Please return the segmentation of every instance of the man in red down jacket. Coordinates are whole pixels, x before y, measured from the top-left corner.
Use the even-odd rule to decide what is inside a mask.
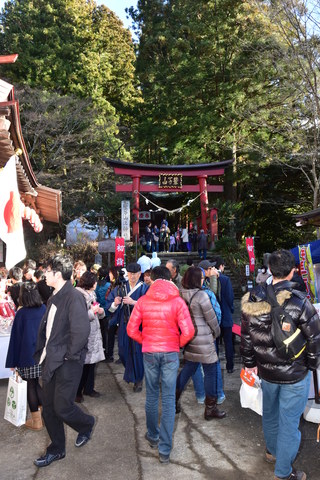
[[[146,387],[146,419],[147,431],[145,437],[151,447],[159,449],[159,459],[161,463],[168,463],[172,446],[172,439],[175,415],[175,399],[176,381],[179,365],[179,349],[188,343],[193,337],[195,332],[188,308],[184,300],[180,297],[178,288],[171,280],[170,270],[163,266],[153,268],[151,275],[152,284],[147,293],[138,300],[132,312],[127,327],[127,334],[136,341],[142,344],[143,359],[144,363]],[[162,391],[161,400],[161,411],[160,428],[158,422],[158,409],[160,382]]]

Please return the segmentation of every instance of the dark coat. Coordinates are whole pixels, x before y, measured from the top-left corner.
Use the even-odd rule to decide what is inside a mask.
[[[49,382],[55,370],[61,366],[66,360],[75,360],[83,365],[86,354],[88,338],[90,331],[90,327],[86,303],[82,294],[73,287],[70,281],[67,281],[63,287],[54,295],[48,301],[47,310],[40,324],[36,348],[36,352],[34,356],[36,363],[39,363],[42,352],[46,342],[46,328],[48,315],[51,309],[55,309],[54,320],[51,333],[46,346],[46,357],[42,367],[42,377],[44,382]]]
[[[35,362],[33,357],[35,350],[39,326],[42,318],[44,316],[46,309],[45,305],[41,305],[40,307],[29,307],[31,308],[24,307],[18,310],[13,323],[7,355],[6,364],[6,368],[13,368],[17,367],[21,368],[35,366]]]
[[[198,235],[198,249],[201,250],[206,250],[207,248],[207,235],[203,232]]]
[[[317,368],[320,362],[320,320],[314,307],[303,293],[293,289],[295,283],[284,281],[274,285],[278,302],[291,316],[307,340],[307,346],[304,352],[294,361],[283,359],[279,354],[272,339],[271,328],[272,323],[270,313],[271,307],[267,300],[266,286],[258,285],[251,293],[247,293],[242,299],[241,346],[240,350],[245,366],[249,368],[258,367],[259,375],[264,379],[272,383],[296,383],[304,378],[309,369],[313,370]]]
[[[232,285],[229,277],[225,275],[220,273],[219,278],[220,288],[221,286],[220,293],[220,299],[221,315],[222,313],[221,320],[221,327],[233,327],[233,322],[232,313],[234,312],[234,308],[233,304],[234,300],[234,295]]]
[[[124,380],[128,382],[137,382],[142,380],[144,374],[143,359],[141,345],[129,338],[127,334],[127,325],[133,306],[120,305],[114,312],[109,325],[119,324],[118,335],[118,351],[120,359],[125,367]],[[106,309],[110,309],[116,296],[119,296],[121,289],[118,285],[110,293],[106,301]],[[145,294],[149,287],[143,283],[132,293],[131,297],[133,300],[137,300]],[[130,292],[129,282],[128,281],[124,283],[126,292]]]

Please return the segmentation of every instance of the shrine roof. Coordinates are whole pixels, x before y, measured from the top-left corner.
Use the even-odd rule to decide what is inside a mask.
[[[124,169],[128,171],[136,171],[140,170],[141,172],[148,171],[152,172],[159,171],[177,173],[175,172],[187,173],[185,172],[194,173],[196,176],[200,171],[204,174],[208,174],[212,171],[224,169],[232,164],[234,160],[233,159],[220,162],[191,164],[177,165],[164,165],[133,163],[123,161],[104,157],[103,158],[110,167],[120,169],[118,168]]]
[[[316,208],[318,209],[313,210],[300,214],[294,216],[295,221],[297,226],[303,226],[309,224],[316,226],[320,226],[320,208]]]
[[[38,183],[27,152],[23,138],[20,120],[19,103],[14,96],[14,86],[4,80],[0,80],[0,168],[4,167],[9,159],[16,154],[16,165],[18,186],[21,198],[24,204],[33,207],[41,217],[45,220],[58,223],[61,215],[61,191],[44,186]],[[13,63],[17,56],[0,56],[0,63]]]

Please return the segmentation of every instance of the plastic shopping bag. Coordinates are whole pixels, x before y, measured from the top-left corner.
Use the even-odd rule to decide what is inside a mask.
[[[13,376],[9,378],[6,400],[4,419],[16,426],[20,426],[24,424],[26,420],[27,404],[27,382],[20,377],[16,371]]]
[[[249,374],[244,370],[242,370],[240,375],[242,382],[240,389],[240,401],[242,408],[248,408],[260,415],[262,415],[262,392],[261,383],[259,377],[254,374]]]

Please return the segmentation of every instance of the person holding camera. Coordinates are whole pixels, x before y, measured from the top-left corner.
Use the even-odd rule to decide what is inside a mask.
[[[110,323],[119,325],[118,332],[118,350],[119,356],[125,368],[124,376],[124,380],[130,383],[134,383],[133,392],[142,392],[142,382],[144,373],[143,360],[141,345],[129,338],[127,334],[127,324],[133,308],[139,298],[145,294],[149,287],[144,282],[140,281],[141,271],[141,266],[134,262],[127,265],[128,280],[125,279],[123,269],[119,273],[118,285],[110,293],[106,301],[106,308],[113,316]]]

